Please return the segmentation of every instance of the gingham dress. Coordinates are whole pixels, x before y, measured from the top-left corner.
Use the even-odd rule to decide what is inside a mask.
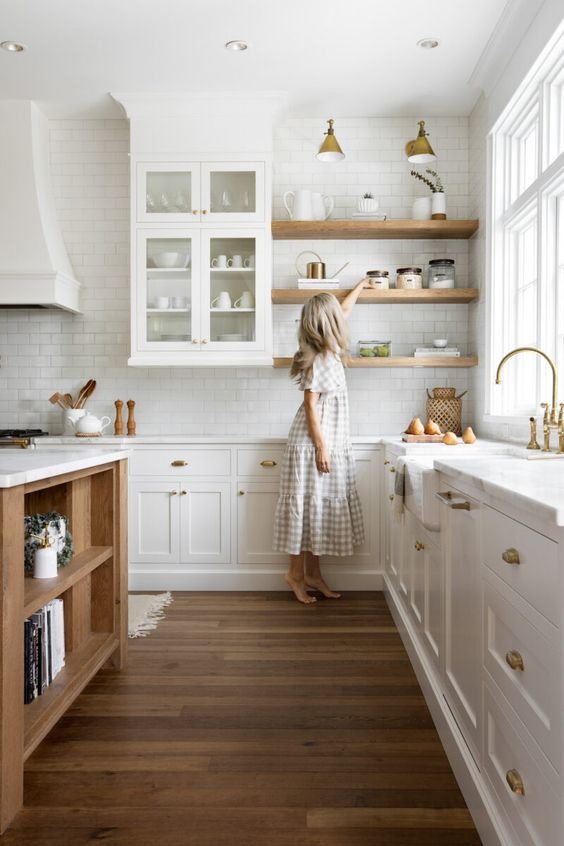
[[[309,551],[316,555],[351,556],[354,547],[364,543],[364,533],[362,512],[355,481],[355,464],[349,437],[348,397],[343,366],[338,356],[330,353],[325,356],[319,355],[315,358],[311,376],[308,380],[302,379],[300,390],[308,389],[320,394],[317,409],[324,441],[330,456],[330,474],[320,473],[316,468],[315,449],[308,432],[304,404],[299,409],[291,426],[281,470],[280,493],[275,515],[273,550],[293,554]]]

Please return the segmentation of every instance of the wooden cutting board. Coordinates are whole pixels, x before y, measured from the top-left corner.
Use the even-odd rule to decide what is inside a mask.
[[[403,433],[402,436],[402,441],[410,443],[442,443],[444,435],[441,434],[437,435],[428,435],[424,434],[420,435],[415,435]]]

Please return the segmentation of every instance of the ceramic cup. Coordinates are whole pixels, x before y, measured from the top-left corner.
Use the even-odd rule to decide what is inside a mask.
[[[242,295],[235,301],[234,306],[236,308],[254,308],[254,298],[251,292],[245,290]]]
[[[79,418],[83,417],[86,413],[86,409],[69,409],[64,412],[63,423],[63,435],[75,435],[75,430],[74,425]]]
[[[231,260],[232,265],[231,266],[235,268],[242,268],[243,266],[243,259],[242,255],[234,254]]]
[[[431,196],[417,197],[413,202],[412,209],[412,220],[427,220],[431,219]]]
[[[181,296],[173,296],[170,301],[172,307],[178,309],[182,309],[187,307],[187,297]]]
[[[244,267],[249,268],[251,269],[255,267],[255,255],[251,253],[244,261]]]
[[[170,304],[170,297],[159,296],[155,298],[155,307],[159,309],[164,309],[169,308]]]
[[[232,309],[232,303],[230,295],[227,291],[222,291],[216,298],[212,300],[211,305],[212,308],[228,309]]]
[[[226,255],[222,254],[212,259],[211,266],[215,268],[226,268],[231,266],[232,262]]]

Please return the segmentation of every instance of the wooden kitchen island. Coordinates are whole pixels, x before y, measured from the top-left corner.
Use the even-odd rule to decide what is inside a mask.
[[[106,663],[117,669],[124,668],[127,651],[127,451],[101,450],[87,454],[77,449],[57,452],[39,449],[0,452],[0,621],[1,625],[0,680],[0,831],[4,832],[23,804],[23,782],[24,762],[95,674]],[[44,693],[29,704],[24,704],[24,620],[56,597],[63,599],[65,628],[65,666]],[[24,574],[24,515],[48,512],[53,510],[66,516],[74,544],[74,554],[68,565],[59,569],[57,578],[37,580]]]

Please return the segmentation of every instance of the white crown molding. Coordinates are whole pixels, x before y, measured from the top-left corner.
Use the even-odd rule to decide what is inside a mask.
[[[503,12],[478,61],[469,79],[469,84],[483,90],[485,95],[489,96],[526,34],[531,24],[544,4],[544,0],[508,0]]]

